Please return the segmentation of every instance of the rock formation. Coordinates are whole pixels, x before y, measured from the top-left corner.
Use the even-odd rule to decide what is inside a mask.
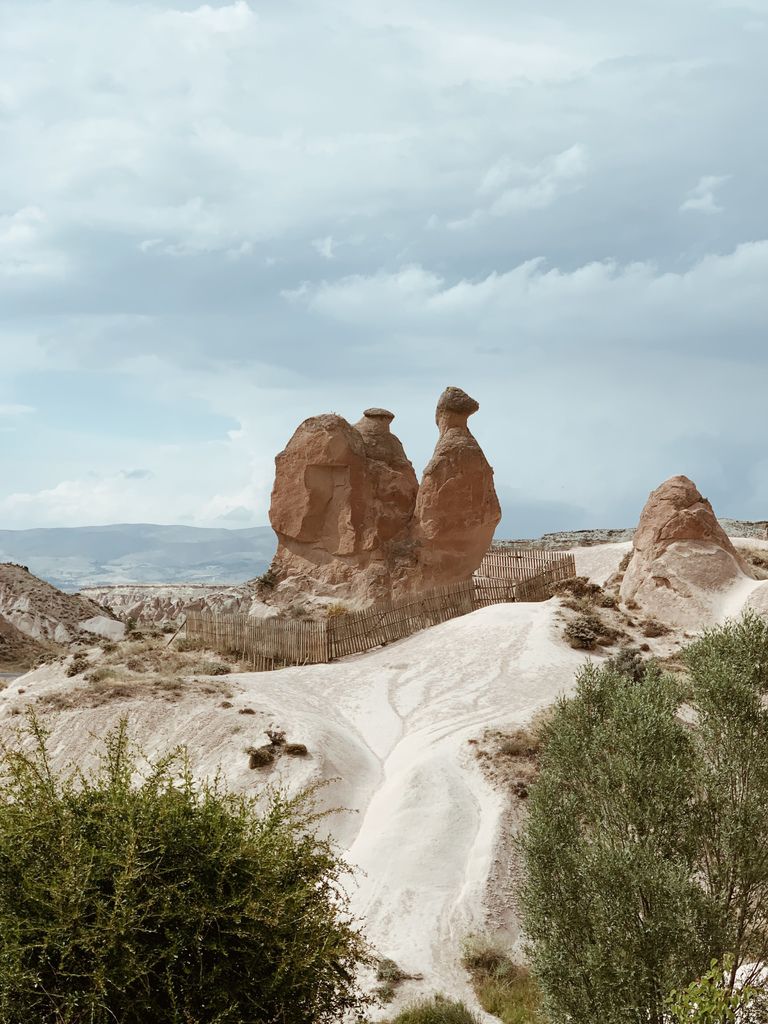
[[[489,547],[502,514],[493,483],[493,472],[467,424],[468,417],[479,409],[479,404],[458,388],[448,387],[441,396],[436,410],[436,421],[440,434],[434,453],[424,472],[416,504],[416,521],[421,563],[425,581],[430,585],[471,576]]]
[[[338,415],[323,415],[304,420],[276,460],[276,474],[269,517],[279,542],[272,569],[283,595],[312,591],[330,596],[367,600],[469,578],[489,546],[501,513],[493,485],[493,472],[467,425],[467,419],[480,406],[458,388],[448,388],[439,399],[436,418],[440,436],[419,488],[416,475],[399,439],[390,430],[393,413],[379,408],[368,409],[354,427]]]
[[[699,492],[693,482],[685,476],[674,476],[651,493],[641,515],[633,542],[633,553],[621,585],[621,597],[624,602],[636,602],[642,613],[681,627],[697,627],[716,620],[724,591],[741,581],[754,578],[752,571],[736,550],[718,522],[711,505]]]

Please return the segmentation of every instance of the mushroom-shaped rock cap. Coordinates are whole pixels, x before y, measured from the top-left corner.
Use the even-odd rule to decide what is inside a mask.
[[[365,410],[362,417],[355,426],[358,431],[362,434],[364,438],[373,438],[392,437],[390,426],[391,422],[395,418],[393,413],[383,408],[370,408]]]
[[[478,411],[479,403],[460,388],[447,387],[439,398],[436,410],[436,423],[442,432],[451,427],[461,427],[466,428],[468,417]]]
[[[381,408],[374,408],[376,407],[364,410],[363,416],[370,419],[383,419],[390,423],[395,417],[391,411]]]

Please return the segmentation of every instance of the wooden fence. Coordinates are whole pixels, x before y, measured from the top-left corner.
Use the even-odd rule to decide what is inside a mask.
[[[552,583],[574,577],[576,573],[574,555],[562,552],[532,549],[492,548],[486,553],[474,576],[502,579],[526,580],[546,573]]]
[[[574,556],[555,552],[491,550],[471,580],[396,599],[379,602],[364,610],[332,615],[321,621],[305,620],[261,619],[242,614],[221,615],[189,610],[186,622],[187,635],[213,649],[237,655],[258,671],[288,666],[329,662],[345,656],[361,653],[408,636],[420,630],[493,604],[545,600],[550,596],[552,584],[575,575]]]

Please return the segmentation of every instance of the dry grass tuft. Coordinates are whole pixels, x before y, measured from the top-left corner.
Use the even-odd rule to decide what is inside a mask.
[[[470,975],[477,998],[484,1010],[496,1017],[505,1024],[543,1024],[541,991],[527,968],[513,961],[502,944],[487,938],[474,936],[466,940],[462,964]]]

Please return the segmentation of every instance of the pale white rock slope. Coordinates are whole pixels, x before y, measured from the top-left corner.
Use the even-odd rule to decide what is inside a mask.
[[[368,935],[381,954],[393,958],[405,971],[424,974],[423,982],[404,987],[405,997],[416,989],[446,992],[473,1002],[459,963],[462,938],[472,931],[486,929],[486,885],[500,837],[504,796],[482,777],[468,742],[488,727],[521,724],[569,689],[584,656],[562,642],[557,600],[536,604],[498,605],[446,623],[366,655],[335,663],[210,680],[229,688],[231,707],[223,707],[221,690],[205,695],[198,684],[175,704],[155,697],[116,700],[98,707],[45,712],[45,695],[73,687],[59,666],[47,666],[16,680],[0,696],[0,734],[4,739],[18,725],[24,704],[36,704],[52,731],[51,742],[56,763],[74,761],[86,768],[105,731],[127,713],[134,736],[148,754],[159,754],[182,742],[189,748],[195,773],[211,776],[220,765],[225,779],[233,788],[255,791],[268,780],[295,789],[315,779],[333,780],[321,793],[325,806],[351,809],[331,816],[327,824],[359,872],[351,883],[355,911],[365,920]],[[287,731],[288,739],[308,745],[309,759],[282,758],[272,773],[248,770],[245,746],[263,742],[262,730],[274,722]],[[613,574],[630,545],[623,543],[575,550],[578,572],[601,582]],[[756,583],[749,594],[725,594],[719,610],[724,615],[729,601],[733,615],[766,584]]]
[[[100,738],[121,715],[128,714],[135,737],[148,753],[160,753],[182,742],[190,748],[196,773],[212,774],[220,764],[230,786],[251,790],[268,779],[298,787],[314,778],[337,779],[322,792],[326,806],[351,809],[332,818],[329,825],[359,871],[352,888],[355,909],[366,921],[371,942],[410,972],[423,972],[426,987],[469,996],[458,963],[462,936],[482,925],[484,892],[497,835],[502,799],[482,778],[467,742],[488,726],[522,722],[569,687],[582,656],[561,643],[556,602],[494,606],[444,624],[367,655],[336,663],[229,677],[233,708],[220,708],[221,696],[190,695],[174,705],[155,699],[117,701],[103,706],[42,713],[53,731],[51,741],[56,762],[87,765]],[[74,684],[57,668],[46,666],[15,681],[0,696],[0,733],[6,735],[19,724],[18,709],[52,691],[65,691]],[[305,760],[283,758],[270,776],[248,769],[244,747],[264,740],[260,732],[273,721],[287,730],[289,739],[306,743],[312,756]],[[238,715],[244,706],[258,714]]]

